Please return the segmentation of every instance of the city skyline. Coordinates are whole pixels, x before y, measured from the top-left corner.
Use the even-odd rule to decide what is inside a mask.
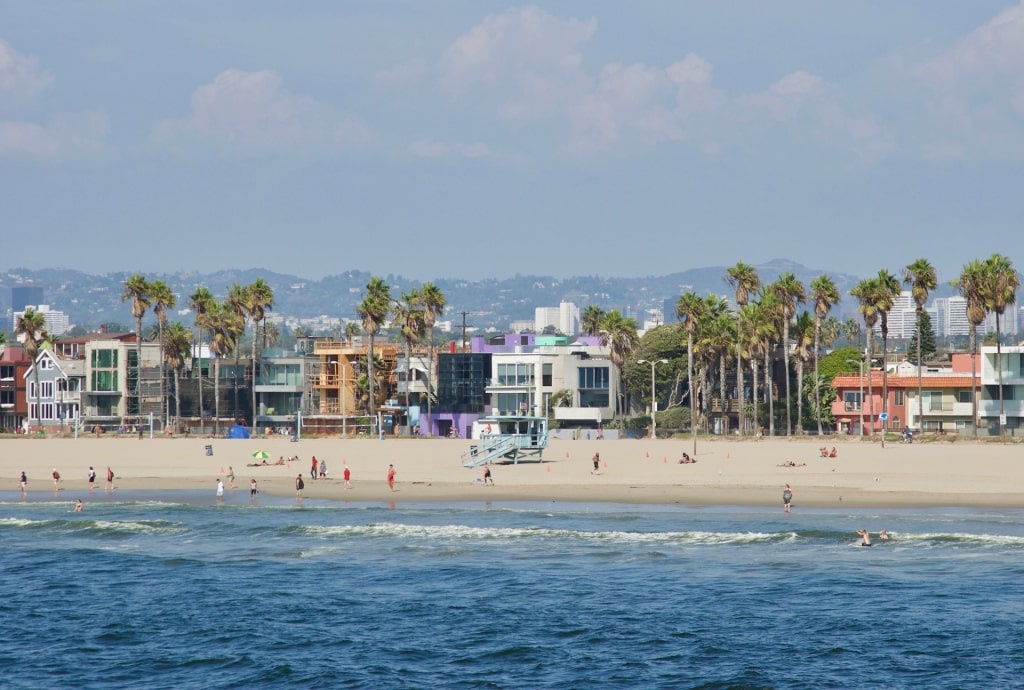
[[[688,266],[764,262],[778,256],[864,275],[929,255],[943,281],[957,276],[965,244],[978,257],[1004,253],[1019,224],[1018,182],[1024,171],[1024,4],[986,0],[968,3],[905,2],[831,6],[804,0],[720,4],[654,1],[635,7],[607,1],[518,4],[461,0],[425,8],[417,3],[241,2],[160,4],[108,0],[86,4],[59,0],[49,3],[9,3],[0,8],[0,222],[6,231],[5,264],[35,268],[56,263],[87,272],[166,272],[269,265],[283,273],[321,277],[353,265],[421,280],[460,275],[472,279],[519,274],[640,276],[672,273]]]

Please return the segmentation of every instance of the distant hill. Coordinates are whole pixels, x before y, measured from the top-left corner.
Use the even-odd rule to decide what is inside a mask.
[[[698,267],[667,275],[632,278],[593,275],[564,278],[535,275],[517,275],[509,278],[485,280],[439,279],[434,282],[445,293],[449,306],[445,317],[460,327],[464,311],[470,327],[505,329],[511,321],[533,319],[535,306],[556,306],[562,301],[572,301],[582,309],[593,303],[606,310],[616,309],[641,321],[647,310],[671,305],[684,291],[691,290],[699,294],[720,294],[732,299],[732,291],[724,279],[728,266]],[[178,297],[175,311],[187,311],[189,294],[205,285],[217,298],[224,298],[233,283],[247,285],[262,276],[275,292],[274,313],[301,319],[323,316],[356,319],[355,309],[372,274],[355,269],[315,280],[260,268],[230,269],[205,274],[190,272],[145,274],[147,278],[164,280]],[[5,328],[11,332],[10,287],[28,284],[43,286],[46,304],[69,315],[71,323],[93,327],[101,323],[114,322],[134,326],[129,305],[122,301],[123,283],[133,272],[94,275],[75,270],[56,268],[33,270],[16,268],[0,272],[0,313],[7,314]],[[777,259],[755,266],[765,284],[773,281],[783,272],[792,272],[805,286],[826,271],[838,286],[844,298],[834,311],[839,318],[856,315],[856,304],[848,292],[862,277],[843,273],[810,268],[785,259]],[[396,298],[422,283],[396,275],[383,276]],[[934,296],[952,295],[952,288],[943,284]],[[190,324],[190,314],[176,318]],[[666,312],[666,320],[673,320],[675,315]]]

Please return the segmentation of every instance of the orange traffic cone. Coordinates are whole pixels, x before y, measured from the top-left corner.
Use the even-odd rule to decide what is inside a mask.
[[[728,451],[726,454],[726,459],[730,459],[731,455]]]
[[[566,459],[568,459],[570,458],[570,454],[567,450],[566,455]]]
[[[223,474],[224,472],[224,468],[222,465],[221,468],[220,472]]]
[[[551,471],[551,467],[549,464],[546,469],[546,470],[549,474]]]
[[[608,467],[607,461],[605,461],[604,464],[604,468],[607,469]]]
[[[648,450],[645,454],[645,457],[648,458],[650,457],[649,451]]]
[[[667,465],[667,456],[665,457],[663,457],[663,463],[666,463]]]

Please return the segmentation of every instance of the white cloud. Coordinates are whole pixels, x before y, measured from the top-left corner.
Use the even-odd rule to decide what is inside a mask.
[[[948,88],[966,79],[989,79],[1001,77],[1011,77],[1016,81],[1024,78],[1024,1],[1015,6],[1007,9],[985,24],[971,32],[944,53],[920,65],[916,71],[934,86]]]
[[[52,77],[40,70],[36,59],[24,56],[17,51],[7,42],[0,38],[0,101],[0,105],[23,98],[32,98],[45,89],[52,83]]]
[[[495,151],[489,146],[481,142],[465,143],[446,143],[430,139],[423,139],[415,142],[409,146],[409,152],[418,157],[438,159],[451,158],[460,158],[478,160],[485,160],[507,165],[516,165],[524,162],[522,156]]]
[[[37,124],[29,122],[7,121],[0,121],[0,155],[9,154],[25,154],[41,157],[53,157],[59,152],[59,146],[57,140],[42,127]]]
[[[282,88],[282,78],[271,70],[250,72],[229,68],[217,75],[213,81],[196,89],[191,96],[191,114],[188,118],[164,121],[157,128],[157,136],[162,139],[184,137],[200,139],[228,147],[264,151],[295,147],[316,147],[363,143],[369,136],[366,127],[355,118],[340,115],[328,106],[313,99],[293,94]]]

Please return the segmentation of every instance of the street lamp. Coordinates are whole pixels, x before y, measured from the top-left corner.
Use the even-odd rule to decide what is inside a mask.
[[[858,405],[860,413],[860,424],[859,435],[864,436],[864,426],[863,391],[864,376],[863,369],[864,364],[863,360],[855,361],[856,360],[846,359],[847,363],[857,364],[859,368],[859,395],[860,397]]]
[[[652,434],[652,439],[656,439],[656,418],[657,404],[655,392],[655,368],[657,363],[668,363],[668,359],[652,360],[641,359],[636,362],[642,364],[649,363],[651,366],[651,387],[652,403],[651,407],[652,413],[652,422],[651,426]]]

